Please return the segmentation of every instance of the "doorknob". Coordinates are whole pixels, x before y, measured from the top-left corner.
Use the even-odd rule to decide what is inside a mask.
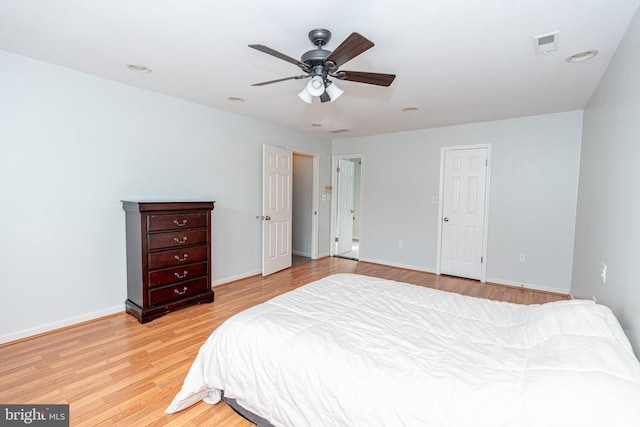
[[[448,222],[449,221],[448,217],[444,217],[443,220],[444,222]]]
[[[256,216],[256,219],[269,221],[270,219],[271,221],[271,217],[269,216]]]

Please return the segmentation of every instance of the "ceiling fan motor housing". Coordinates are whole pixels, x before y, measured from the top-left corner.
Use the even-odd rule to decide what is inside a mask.
[[[320,28],[312,30],[308,33],[308,36],[313,45],[319,47],[326,45],[329,41],[331,37],[331,32],[328,30]]]
[[[311,66],[315,65],[322,64],[329,55],[332,52],[327,50],[321,49],[315,49],[306,52],[302,55],[301,60],[302,62]]]

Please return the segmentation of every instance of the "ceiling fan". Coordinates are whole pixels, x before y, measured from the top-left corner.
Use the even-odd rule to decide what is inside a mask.
[[[253,84],[252,86],[260,86],[295,79],[312,78],[298,95],[304,102],[311,103],[314,96],[319,96],[321,102],[334,101],[345,91],[338,88],[329,78],[370,84],[388,87],[395,80],[395,75],[378,73],[339,70],[340,66],[374,46],[374,43],[355,32],[348,37],[333,51],[322,49],[330,40],[332,33],[328,30],[319,28],[309,32],[308,36],[312,44],[317,47],[304,53],[300,60],[293,58],[261,44],[252,44],[247,46],[297,65],[305,74]]]

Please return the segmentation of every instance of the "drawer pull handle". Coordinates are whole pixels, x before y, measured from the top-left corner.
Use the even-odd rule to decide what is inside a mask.
[[[188,254],[183,254],[183,258],[181,258],[177,255],[175,255],[175,259],[182,262],[183,261],[184,261],[188,258]]]
[[[180,279],[184,278],[188,275],[188,271],[185,270],[181,276],[179,273],[175,272],[174,274],[176,278]]]
[[[178,295],[182,295],[186,293],[188,289],[186,286],[184,286],[182,291],[177,290],[179,289],[174,289],[174,292]]]
[[[185,219],[183,219],[182,222],[177,222],[179,221],[175,220],[172,222],[178,227],[182,227],[186,225],[187,224],[187,220]]]
[[[184,236],[181,240],[176,237],[175,236],[173,240],[178,244],[182,244],[187,242],[187,236]]]

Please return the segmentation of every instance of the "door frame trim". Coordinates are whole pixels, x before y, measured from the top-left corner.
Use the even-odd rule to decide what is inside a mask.
[[[357,158],[361,160],[360,169],[360,207],[359,226],[360,234],[359,238],[360,246],[360,250],[362,250],[364,216],[365,212],[363,201],[364,187],[365,156],[362,154],[346,154],[344,155],[333,155],[332,158],[331,181],[331,207],[331,216],[330,239],[329,245],[330,251],[330,256],[336,256],[336,248],[335,239],[337,235],[337,217],[338,213],[337,208],[337,199],[335,196],[337,193],[337,180],[338,176],[337,169],[338,159],[352,159]],[[360,253],[359,259],[362,259],[362,253]]]
[[[444,188],[444,177],[445,153],[449,151],[472,149],[487,149],[487,162],[484,213],[483,247],[482,252],[483,261],[481,264],[481,273],[480,282],[485,284],[488,259],[487,253],[488,243],[489,207],[490,193],[490,182],[492,159],[492,143],[486,143],[484,144],[449,146],[441,147],[439,187],[439,201],[437,223],[438,221],[437,246],[436,274],[441,275],[441,257],[442,235],[442,222],[444,206],[443,204]]]

